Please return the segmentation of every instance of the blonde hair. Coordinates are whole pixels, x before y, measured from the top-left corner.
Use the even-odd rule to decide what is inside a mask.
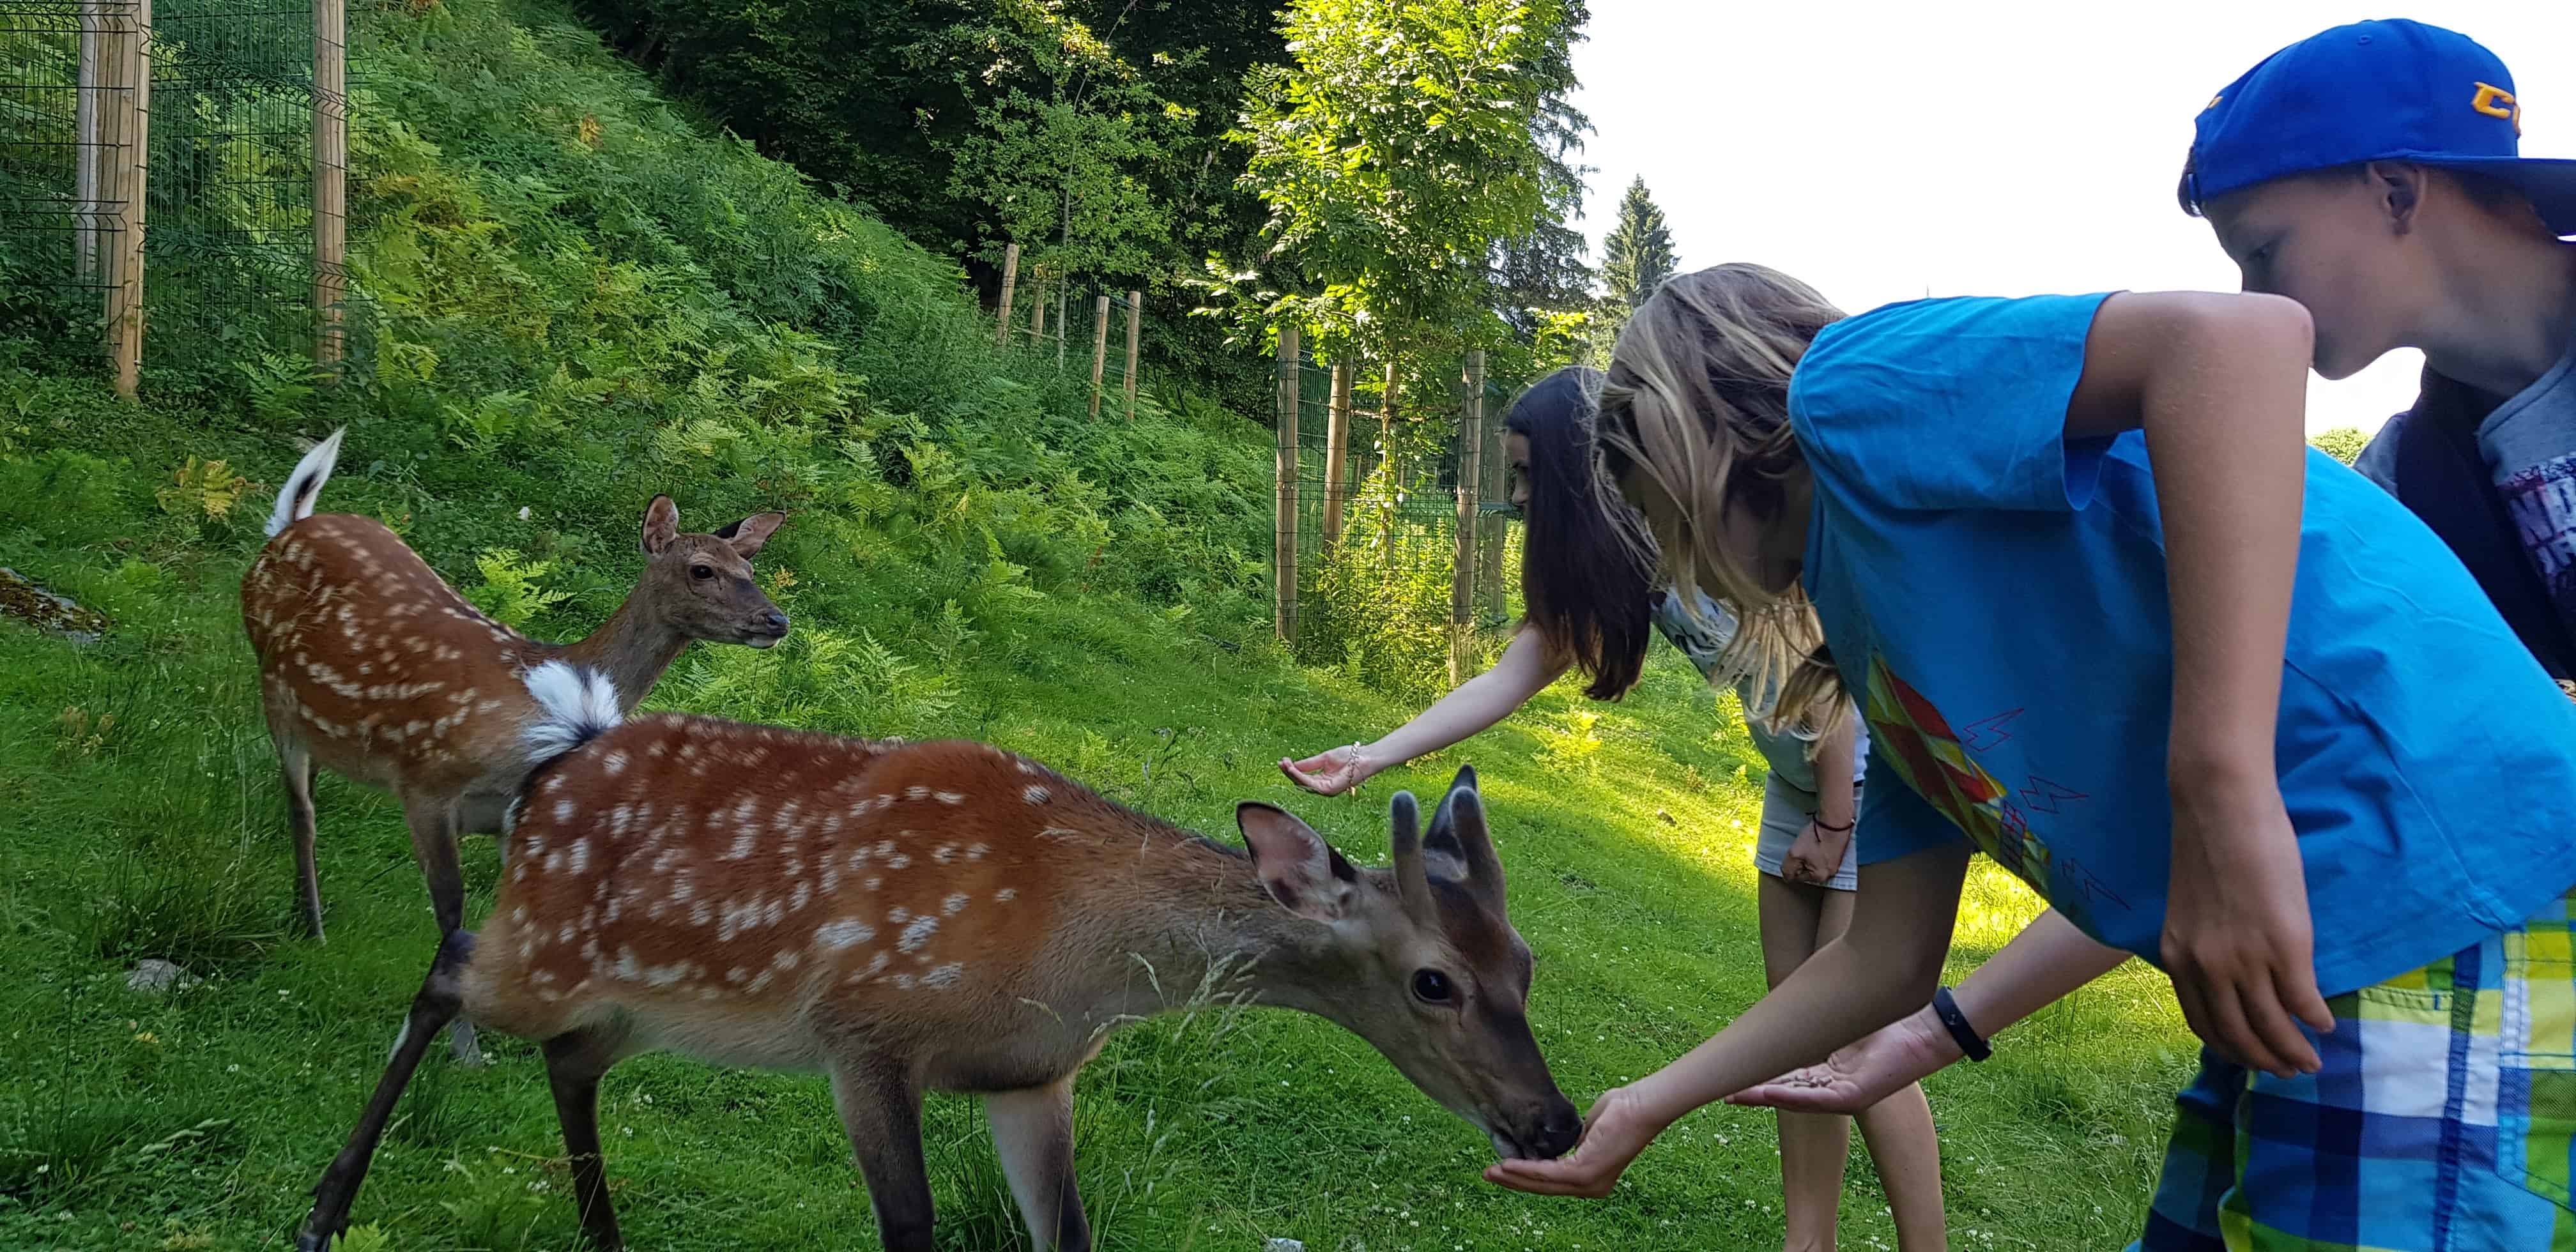
[[[1659,552],[1662,571],[1671,577],[1685,611],[1696,615],[1700,588],[1734,612],[1739,626],[1710,681],[1724,687],[1748,680],[1751,692],[1774,697],[1746,712],[1772,729],[1821,738],[1849,708],[1812,605],[1798,586],[1774,594],[1718,542],[1729,500],[1768,518],[1786,506],[1784,480],[1804,462],[1787,419],[1790,375],[1817,332],[1845,315],[1811,287],[1778,271],[1748,263],[1730,263],[1671,278],[1640,306],[1619,336],[1599,402],[1598,486],[1614,501],[1623,490],[1650,484],[1674,505],[1652,536],[1633,536]]]

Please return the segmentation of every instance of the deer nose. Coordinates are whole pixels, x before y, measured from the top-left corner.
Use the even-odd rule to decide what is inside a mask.
[[[1573,1148],[1581,1138],[1584,1129],[1581,1114],[1568,1102],[1559,1099],[1541,1115],[1535,1134],[1526,1146],[1538,1159],[1555,1159]]]
[[[787,615],[778,611],[772,611],[766,615],[764,620],[767,627],[776,634],[783,635],[787,633],[789,626],[789,619]]]

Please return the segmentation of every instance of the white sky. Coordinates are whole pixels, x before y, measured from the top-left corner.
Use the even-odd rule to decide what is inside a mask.
[[[1722,0],[1590,0],[1589,39],[1574,51],[1582,88],[1574,101],[1597,125],[1581,159],[1594,167],[1584,226],[1597,251],[1630,178],[1641,174],[1666,214],[1684,270],[1732,260],[1760,261],[1807,280],[1848,311],[1930,295],[2237,288],[2237,276],[2203,223],[2180,213],[2172,195],[2198,110],[2222,87],[2276,49],[2340,23],[2400,15],[2458,30],[2492,48],[2512,69],[2524,107],[2524,155],[2576,158],[2576,4],[2563,0],[2424,0],[2392,6],[2286,0],[2161,0],[2157,3],[1835,0],[1761,4]],[[2309,429],[2377,425],[2411,402],[2421,356],[2406,350],[2339,384],[2310,378]]]

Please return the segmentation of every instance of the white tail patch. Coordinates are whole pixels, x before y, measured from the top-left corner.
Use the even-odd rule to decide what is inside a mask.
[[[542,711],[538,719],[523,732],[522,742],[534,760],[543,761],[570,751],[593,737],[619,725],[623,719],[616,690],[604,673],[560,661],[548,661],[529,671],[522,680]]]
[[[346,427],[335,431],[305,454],[282,488],[266,528],[266,535],[272,538],[296,522],[312,515],[317,494],[333,472]]]

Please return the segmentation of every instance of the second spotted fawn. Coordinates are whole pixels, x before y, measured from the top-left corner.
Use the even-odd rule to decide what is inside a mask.
[[[464,887],[454,841],[463,833],[498,833],[503,809],[527,771],[520,739],[540,710],[521,681],[530,668],[557,657],[591,667],[613,685],[618,708],[630,711],[693,639],[771,647],[788,631],[788,618],[753,584],[750,562],[785,516],[759,513],[713,534],[683,534],[671,499],[657,495],[644,514],[641,539],[647,565],[635,589],[608,622],[580,642],[561,646],[529,639],[472,607],[386,526],[367,516],[313,513],[314,501],[334,468],[343,432],[335,432],[307,453],[279,493],[264,546],[242,580],[243,620],[258,660],[265,717],[281,763],[295,848],[298,900],[309,933],[323,935],[311,786],[315,764],[400,798],[442,936],[462,926]],[[456,1056],[470,1064],[480,1059],[470,1024],[460,1019],[453,1034]]]

